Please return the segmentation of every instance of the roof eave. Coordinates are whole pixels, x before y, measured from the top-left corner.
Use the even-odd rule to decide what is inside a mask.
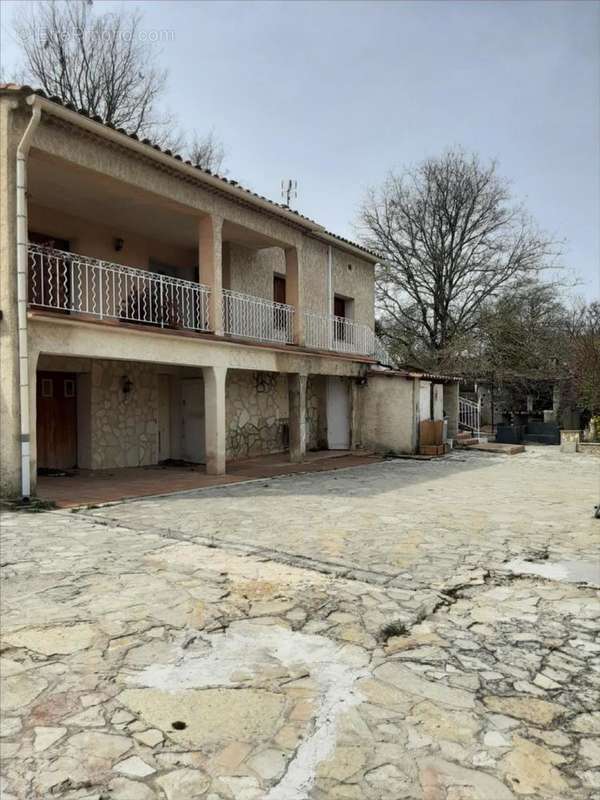
[[[255,195],[249,191],[231,183],[226,179],[210,174],[169,154],[149,144],[74,110],[68,108],[33,92],[26,97],[27,103],[32,106],[39,106],[43,112],[67,122],[143,155],[211,189],[270,215],[282,219],[296,227],[311,233],[320,233],[325,231],[324,227],[311,220],[268,200]]]

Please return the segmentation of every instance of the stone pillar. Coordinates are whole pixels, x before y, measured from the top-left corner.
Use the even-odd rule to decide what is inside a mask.
[[[288,303],[294,307],[294,344],[300,345],[304,345],[305,341],[304,330],[304,311],[302,299],[302,275],[301,254],[296,247],[285,248],[286,278],[286,298]]]
[[[199,282],[209,287],[211,291],[209,306],[209,325],[216,335],[222,336],[224,332],[223,327],[222,300],[222,232],[223,218],[212,215],[207,215],[199,220],[198,236],[199,248]]]
[[[420,409],[420,384],[421,382],[419,378],[414,378],[412,381],[412,420],[411,441],[410,445],[411,449],[411,453],[417,453],[419,446],[419,428],[421,416]]]
[[[288,378],[289,410],[289,444],[290,462],[303,462],[306,450],[306,400],[307,376],[297,373],[289,373]]]
[[[205,435],[206,469],[207,474],[216,475],[226,474],[226,383],[227,367],[203,367],[204,390],[205,396]]]
[[[444,408],[448,417],[448,439],[455,439],[458,432],[459,408],[459,390],[460,386],[458,382],[455,382],[444,385]]]

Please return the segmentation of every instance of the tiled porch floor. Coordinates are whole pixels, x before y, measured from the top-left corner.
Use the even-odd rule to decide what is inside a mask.
[[[318,451],[307,453],[304,463],[290,463],[286,453],[228,462],[226,476],[207,476],[203,465],[178,467],[163,466],[111,469],[94,471],[88,470],[76,470],[68,476],[60,477],[38,476],[37,494],[41,499],[53,501],[60,508],[111,502],[133,497],[147,496],[234,483],[286,474],[324,471],[376,462],[383,459],[370,453],[359,451]]]

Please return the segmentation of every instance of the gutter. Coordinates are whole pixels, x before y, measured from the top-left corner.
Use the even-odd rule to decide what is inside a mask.
[[[17,148],[16,161],[16,214],[17,236],[17,311],[20,411],[21,490],[22,500],[29,501],[31,486],[30,401],[27,314],[28,246],[27,172],[27,158],[33,136],[41,120],[41,109],[33,106],[31,118]]]
[[[25,101],[35,110],[41,111],[84,129],[95,135],[115,143],[153,160],[170,170],[181,173],[186,177],[205,184],[220,193],[229,195],[246,205],[257,206],[269,215],[282,218],[297,227],[319,234],[325,231],[323,226],[287,210],[227,182],[222,179],[201,171],[136,139],[69,109],[36,94],[30,94]]]

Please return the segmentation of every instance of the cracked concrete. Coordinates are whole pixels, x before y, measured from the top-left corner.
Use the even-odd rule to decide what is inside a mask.
[[[132,502],[77,513],[5,514],[2,521],[3,547],[2,730],[3,800],[62,798],[66,800],[321,800],[398,800],[600,800],[600,596],[597,581],[600,523],[591,518],[598,468],[587,459],[550,448],[535,448],[514,459],[471,453],[436,462],[397,461],[326,474],[305,475]]]

